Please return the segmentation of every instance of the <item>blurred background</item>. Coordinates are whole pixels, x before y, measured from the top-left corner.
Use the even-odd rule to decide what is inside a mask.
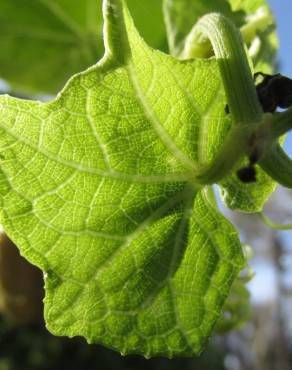
[[[6,304],[10,310],[10,315],[3,309],[0,315],[0,370],[72,370],[84,368],[88,370],[111,370],[116,369],[141,370],[145,369],[173,370],[292,370],[292,231],[276,231],[265,226],[258,215],[247,215],[230,212],[221,205],[222,211],[241,229],[241,241],[252,246],[254,251],[250,264],[255,275],[248,285],[252,307],[250,314],[252,318],[239,329],[222,336],[215,334],[206,350],[198,359],[156,359],[146,360],[139,356],[122,357],[117,353],[97,345],[87,345],[83,338],[56,338],[46,331],[42,318],[41,298],[43,294],[42,287],[42,275],[37,269],[29,267],[18,255],[17,249],[7,240],[0,253],[0,277],[8,288],[15,277],[13,271],[4,271],[3,256],[5,260],[18,258],[17,272],[27,274],[28,280],[15,287],[10,287],[16,294],[20,291],[27,291],[29,296],[32,284],[36,293],[30,297],[30,309],[26,311],[20,304],[16,305],[12,298]],[[287,76],[292,76],[292,23],[291,19],[292,9],[292,0],[268,0],[277,20],[280,45],[278,57],[278,71]],[[265,213],[275,222],[284,224],[292,222],[292,192],[279,187],[265,207]],[[285,144],[286,151],[292,156],[292,134],[289,134]],[[1,92],[9,91],[9,87],[4,81],[0,81]],[[20,312],[14,307],[21,307]]]

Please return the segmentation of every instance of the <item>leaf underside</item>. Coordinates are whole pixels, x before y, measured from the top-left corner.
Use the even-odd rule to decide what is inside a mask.
[[[230,127],[230,120],[224,112],[225,97],[215,59],[205,60],[180,61],[148,47],[138,34],[127,12],[117,0],[107,0],[105,10],[107,54],[101,62],[81,74],[74,76],[54,101],[47,103],[26,101],[4,96],[0,98],[0,193],[1,221],[6,231],[27,259],[45,271],[46,283],[45,317],[48,328],[56,335],[82,335],[90,342],[98,342],[125,353],[141,353],[147,356],[186,356],[201,353],[221,311],[225,300],[236,277],[245,264],[239,239],[233,226],[209,203],[204,189],[191,182],[190,178],[199,165],[212,159],[222,144]],[[249,196],[254,207],[262,203],[259,188],[254,187]],[[234,202],[244,207],[246,200],[236,191],[232,195]]]

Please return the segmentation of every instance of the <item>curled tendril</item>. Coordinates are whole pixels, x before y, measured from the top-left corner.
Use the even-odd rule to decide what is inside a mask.
[[[292,224],[287,224],[283,225],[281,224],[277,224],[275,223],[271,220],[262,212],[258,214],[264,224],[269,227],[273,229],[280,230],[292,230]]]

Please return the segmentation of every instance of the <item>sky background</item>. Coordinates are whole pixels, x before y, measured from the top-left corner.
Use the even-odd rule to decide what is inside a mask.
[[[268,0],[271,7],[275,16],[277,24],[277,30],[280,44],[279,53],[279,70],[282,74],[292,78],[292,22],[291,18],[292,12],[292,0]],[[290,156],[292,156],[292,133],[290,133],[287,138],[285,145],[285,147]]]

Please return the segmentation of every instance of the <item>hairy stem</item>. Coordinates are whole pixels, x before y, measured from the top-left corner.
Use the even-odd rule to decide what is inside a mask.
[[[220,71],[228,103],[232,116],[234,124],[221,149],[214,160],[210,165],[203,167],[199,173],[195,174],[195,181],[202,184],[212,184],[219,181],[230,173],[240,158],[247,153],[251,136],[254,130],[262,120],[263,113],[257,97],[257,94],[242,40],[239,32],[231,22],[221,14],[214,13],[210,13],[201,18],[197,24],[193,28],[186,41],[185,47],[181,57],[186,58],[203,57],[205,52],[209,47],[208,43],[211,43]]]
[[[222,14],[210,13],[200,19],[194,27],[187,38],[184,50],[182,54],[182,58],[204,57],[204,50],[208,50],[210,42],[214,51],[220,70],[230,111],[234,119],[234,124],[247,125],[261,121],[262,110],[258,100],[253,78],[240,34],[233,24]]]

